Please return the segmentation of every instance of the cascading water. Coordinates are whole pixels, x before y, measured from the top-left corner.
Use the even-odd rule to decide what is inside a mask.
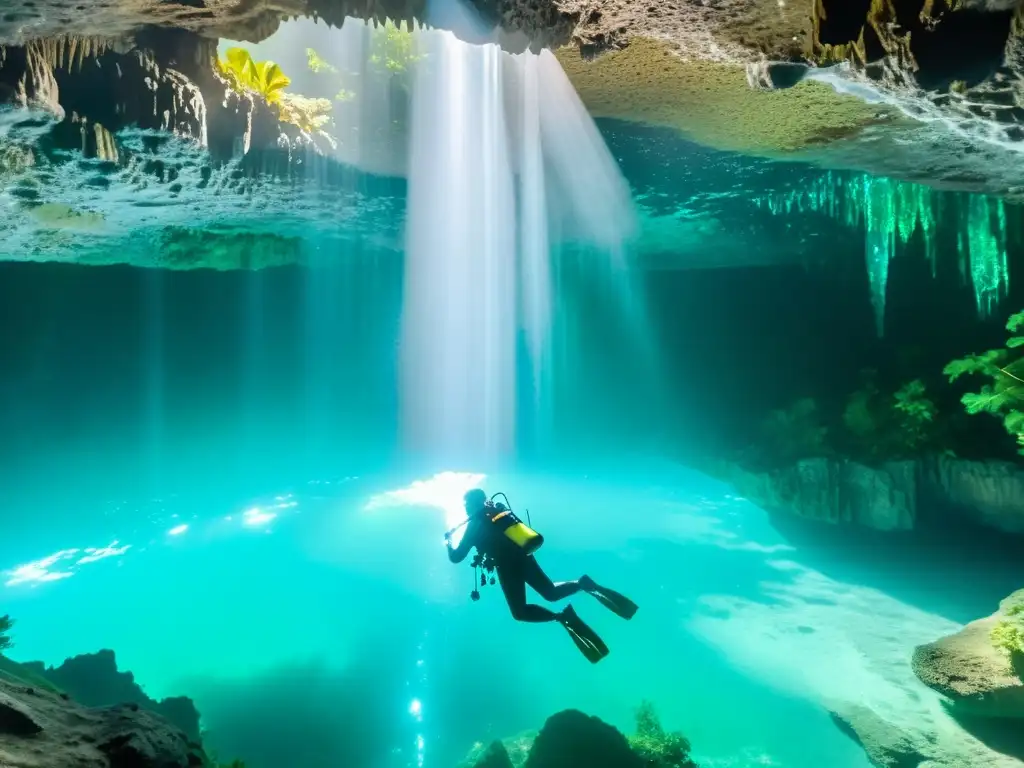
[[[552,314],[551,251],[557,240],[572,240],[620,258],[634,227],[629,189],[578,97],[552,53],[509,55],[495,45],[469,45],[447,31],[421,30],[415,32],[419,54],[413,97],[409,161],[409,184],[402,347],[402,417],[408,446],[436,455],[496,458],[510,453],[515,446],[518,371],[516,349],[521,334],[530,357],[534,409],[543,412]]]

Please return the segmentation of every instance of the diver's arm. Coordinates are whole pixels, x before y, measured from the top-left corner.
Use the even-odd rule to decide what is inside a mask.
[[[468,524],[464,535],[457,547],[452,547],[450,540],[447,542],[448,548],[448,558],[453,564],[457,564],[463,561],[476,543],[478,524],[474,521]]]

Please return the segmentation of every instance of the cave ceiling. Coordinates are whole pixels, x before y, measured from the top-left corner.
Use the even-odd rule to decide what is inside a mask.
[[[7,208],[0,226],[0,259],[120,262],[151,266],[241,268],[302,261],[302,236],[312,225],[325,234],[318,248],[344,243],[398,250],[404,206],[400,135],[365,141],[358,159],[339,153],[336,140],[280,119],[279,109],[254,94],[233,91],[217,67],[218,45],[228,40],[258,51],[289,25],[315,20],[323,30],[356,23],[442,26],[473,43],[494,39],[509,51],[552,49],[617,156],[656,158],[662,179],[624,167],[636,197],[650,263],[664,265],[683,244],[692,267],[805,258],[795,241],[815,250],[810,231],[784,237],[769,214],[753,215],[745,200],[798,188],[823,171],[880,174],[941,190],[990,194],[1013,204],[1024,197],[1024,11],[1020,2],[1004,0],[663,0],[473,0],[473,28],[429,13],[425,0],[6,0],[0,13],[0,196]],[[735,248],[701,245],[730,232]],[[778,254],[762,244],[779,241]]]

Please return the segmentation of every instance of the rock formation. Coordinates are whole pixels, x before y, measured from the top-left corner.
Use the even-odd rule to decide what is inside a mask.
[[[862,747],[873,764],[879,768],[917,768],[928,759],[921,751],[923,745],[915,743],[915,738],[901,729],[887,722],[869,708],[857,705],[847,705],[838,707],[830,712],[831,717],[839,728]]]
[[[130,705],[155,713],[182,730],[189,739],[198,742],[200,738],[199,715],[192,701],[185,697],[173,697],[156,701],[147,696],[135,680],[132,672],[119,672],[114,652],[110,650],[102,650],[96,653],[80,655],[67,659],[59,667],[47,667],[38,661],[20,665],[22,669],[37,678],[42,678],[83,706],[90,707],[100,707],[118,705]]]
[[[218,39],[262,42],[286,20],[307,15],[340,27],[347,16],[405,24],[427,20],[427,0],[11,0],[0,15],[0,114],[0,177],[14,206],[0,230],[5,247],[0,258],[76,260],[98,264],[117,251],[127,263],[176,268],[256,268],[280,263],[278,243],[252,249],[235,237],[240,231],[291,238],[283,252],[295,255],[301,232],[322,227],[335,239],[366,237],[382,228],[373,208],[400,209],[400,203],[353,194],[354,185],[329,183],[346,175],[321,140],[289,125],[261,99],[229,91],[213,61]],[[1015,149],[1024,138],[1024,11],[1005,0],[967,2],[948,0],[806,0],[781,4],[773,0],[668,0],[654,4],[620,0],[468,0],[484,24],[510,50],[554,48],[591,114],[670,128],[709,146],[775,158],[794,158],[832,167],[855,168],[941,186],[1018,198],[1024,188],[1024,174]],[[176,250],[164,252],[165,228],[215,240],[217,256],[207,262]],[[456,28],[456,33],[476,41],[480,35]]]
[[[988,617],[974,621],[955,634],[915,649],[913,660],[914,672],[921,681],[950,700],[956,713],[979,717],[1006,719],[1008,728],[1021,729],[1024,718],[1024,589],[1014,593],[1001,602],[998,610]],[[1014,636],[1017,641],[1011,646],[1010,641]]]
[[[664,732],[651,704],[645,702],[637,712],[637,732],[628,738],[613,726],[577,710],[565,710],[549,717],[539,732],[488,744],[478,744],[459,768],[564,768],[568,766],[586,766],[590,768],[699,768],[689,757],[690,743],[681,734]]]
[[[584,765],[593,768],[643,768],[644,764],[640,757],[632,750],[626,738],[615,728],[594,717],[588,716],[577,710],[567,710],[551,716],[537,735],[525,764],[525,768],[561,768],[566,765]]]
[[[845,459],[815,458],[802,460],[789,467],[767,471],[751,471],[735,465],[722,465],[711,469],[712,473],[733,484],[739,492],[767,510],[835,524],[852,524],[883,531],[910,530],[921,524],[944,522],[979,525],[1014,534],[1024,533],[1024,512],[1018,500],[1024,497],[1024,471],[1009,462],[977,462],[944,457],[931,457],[913,461],[888,462],[875,466],[869,466]]]
[[[103,708],[89,708],[71,700],[67,695],[15,683],[0,675],[0,763],[7,768],[144,768],[202,768],[208,762],[200,746],[158,715],[132,704]]]

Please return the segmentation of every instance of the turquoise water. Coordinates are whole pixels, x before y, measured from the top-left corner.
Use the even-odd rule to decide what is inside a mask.
[[[196,147],[127,130],[110,139],[129,151],[112,160],[57,148],[21,181],[112,224],[108,233],[64,232],[47,240],[29,226],[0,248],[12,260],[24,259],[26,241],[62,264],[0,264],[0,510],[0,612],[15,618],[13,659],[58,665],[67,657],[108,648],[153,698],[188,695],[201,713],[206,747],[249,768],[452,768],[475,744],[535,730],[557,711],[575,707],[631,733],[635,708],[650,700],[667,728],[685,733],[702,768],[867,768],[867,754],[833,720],[829,711],[864,705],[896,728],[945,736],[952,727],[941,700],[912,674],[912,651],[985,615],[1020,583],[997,538],[927,530],[882,535],[772,516],[699,470],[756,441],[765,416],[803,397],[845,402],[862,369],[921,353],[913,373],[933,380],[952,356],[1003,342],[998,313],[1022,294],[1010,275],[1023,230],[1009,204],[899,181],[709,150],[668,129],[589,119],[553,57],[513,57],[431,31],[427,64],[374,71],[369,27],[324,28],[306,20],[251,50],[284,63],[298,93],[334,100],[335,142],[326,154],[262,148],[213,163]],[[641,611],[627,623],[584,594],[571,602],[613,650],[598,666],[586,663],[560,626],[516,623],[495,585],[473,602],[474,570],[447,562],[442,534],[462,519],[461,494],[475,486],[502,493],[547,539],[538,557],[554,580],[590,577],[635,599]],[[239,244],[288,247],[284,266],[256,270]],[[307,45],[339,53],[329,71],[306,70]],[[83,193],[81,170],[109,175]],[[151,195],[124,202],[142,178]]]
[[[912,713],[929,694],[913,677],[907,661],[913,647],[957,628],[956,611],[970,612],[997,584],[946,601],[935,591],[895,596],[887,587],[907,580],[894,573],[890,585],[870,558],[843,558],[793,544],[776,531],[762,511],[696,471],[636,460],[593,466],[589,473],[475,475],[458,470],[320,479],[260,495],[192,492],[131,506],[92,508],[86,499],[75,505],[79,523],[52,529],[43,510],[27,526],[33,545],[0,544],[7,575],[3,606],[18,618],[18,653],[54,663],[85,650],[115,648],[121,668],[132,670],[151,696],[190,694],[203,714],[208,743],[222,754],[238,754],[252,766],[282,765],[286,753],[294,765],[329,766],[359,754],[354,764],[412,764],[420,753],[427,765],[452,764],[474,742],[535,729],[555,710],[577,706],[627,730],[640,699],[655,701],[666,725],[686,732],[701,766],[861,767],[869,765],[863,751],[833,725],[822,704],[847,699]],[[642,610],[627,624],[584,595],[572,601],[613,650],[599,666],[587,664],[557,626],[512,623],[498,587],[486,587],[478,604],[469,599],[472,569],[448,564],[439,533],[458,516],[460,489],[477,484],[507,493],[548,539],[538,556],[555,579],[587,573],[636,599]],[[912,566],[921,583],[948,569],[917,559]],[[985,582],[985,570],[970,566],[977,579]]]

